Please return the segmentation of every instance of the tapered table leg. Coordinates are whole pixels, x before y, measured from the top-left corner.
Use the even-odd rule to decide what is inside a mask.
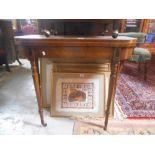
[[[43,111],[43,106],[41,94],[40,78],[39,74],[38,63],[38,59],[32,52],[32,59],[30,59],[32,72],[33,80],[35,88],[35,90],[37,98],[39,111],[41,122],[41,123],[44,127],[48,125],[44,122]]]
[[[116,88],[117,76],[118,71],[120,66],[118,65],[120,64],[119,61],[119,57],[120,49],[118,48],[116,48],[114,52],[114,53],[111,64],[111,71],[110,80],[109,87],[108,98],[106,111],[105,115],[105,119],[104,130],[107,130],[108,121],[110,112],[110,108],[113,101],[114,103],[115,92]]]

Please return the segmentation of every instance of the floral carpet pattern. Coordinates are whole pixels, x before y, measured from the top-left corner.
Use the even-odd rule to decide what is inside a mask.
[[[129,63],[125,65],[125,69],[123,73],[121,75],[119,80],[117,84],[116,93],[115,100],[116,98],[116,103],[127,118],[151,118],[155,118],[155,65],[153,68],[152,66],[150,67],[149,68],[147,76],[147,81],[144,81],[144,74],[142,69],[140,73],[137,68],[137,64],[135,64]]]
[[[74,135],[155,135],[155,124],[154,120],[129,120],[129,119],[121,121],[115,120],[111,120],[109,121],[107,130],[106,132],[103,128],[104,126],[104,122],[103,118],[102,120],[90,119],[92,120],[79,120],[75,122],[73,132]]]

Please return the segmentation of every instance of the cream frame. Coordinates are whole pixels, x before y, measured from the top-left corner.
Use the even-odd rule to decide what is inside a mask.
[[[51,112],[51,116],[89,116],[100,117],[104,117],[105,109],[105,95],[102,94],[105,94],[105,80],[106,80],[104,72],[103,74],[85,73],[52,73],[53,75],[52,94]],[[75,82],[76,80],[79,81],[80,81],[81,78],[81,81],[85,81],[89,82],[90,81],[94,81],[95,85],[99,87],[95,89],[98,90],[99,94],[98,95],[98,104],[96,100],[96,103],[94,105],[94,109],[77,108],[76,107],[72,108],[62,108],[61,105],[62,104],[61,101],[61,83],[63,80],[66,81],[71,81]],[[95,96],[96,96],[97,99],[97,93]]]

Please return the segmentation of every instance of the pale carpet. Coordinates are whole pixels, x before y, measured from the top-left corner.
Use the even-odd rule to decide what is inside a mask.
[[[11,67],[12,72],[11,73],[7,72],[4,70],[0,74],[0,133],[1,135],[5,134],[31,134],[29,135],[36,134],[43,134],[60,135],[64,134],[71,135],[72,133],[74,121],[67,118],[56,118],[50,117],[50,113],[46,110],[44,110],[44,112],[45,120],[48,125],[47,127],[42,127],[40,123],[40,118],[38,112],[38,108],[35,93],[31,74],[30,65],[28,61],[23,59],[22,61],[23,65],[19,67],[18,63],[14,63]]]

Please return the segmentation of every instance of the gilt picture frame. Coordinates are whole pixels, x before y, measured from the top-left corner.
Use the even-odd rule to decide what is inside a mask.
[[[51,116],[87,116],[104,117],[105,109],[105,76],[104,74],[84,73],[52,73],[53,77],[52,89],[51,112]]]

